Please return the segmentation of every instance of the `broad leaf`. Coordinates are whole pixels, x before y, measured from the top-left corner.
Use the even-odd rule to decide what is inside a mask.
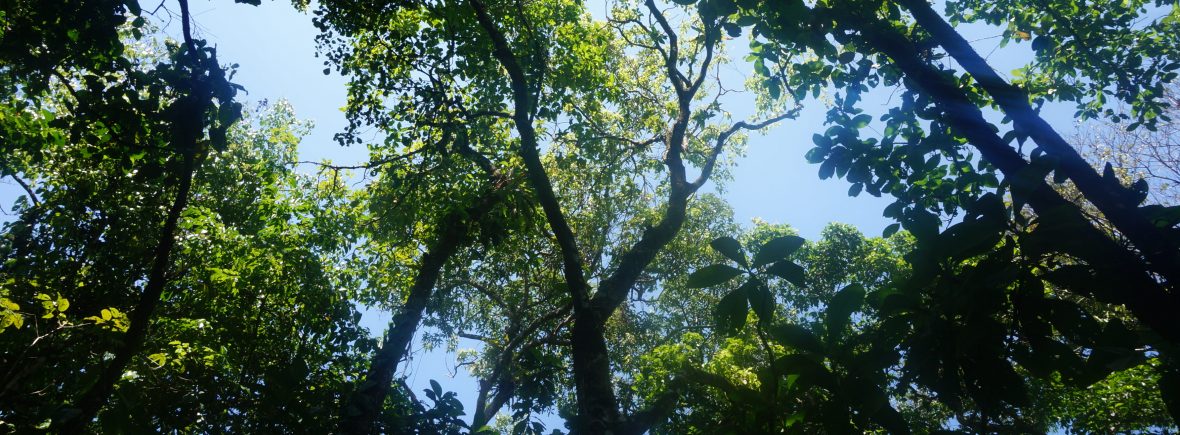
[[[850,321],[851,314],[859,310],[864,301],[865,295],[865,290],[860,284],[850,284],[835,294],[828,305],[825,314],[825,326],[830,340],[839,336]]]
[[[767,286],[759,280],[755,278],[751,278],[740,289],[746,293],[750,306],[759,317],[759,323],[765,325],[769,325],[773,320],[776,303],[774,296]]]
[[[816,385],[827,388],[836,385],[834,377],[828,369],[818,361],[808,356],[800,354],[794,354],[781,357],[775,361],[776,368],[782,372],[781,375],[799,375],[798,381],[805,384]]]
[[[718,304],[714,312],[715,322],[720,333],[727,336],[732,335],[739,331],[745,324],[748,310],[746,293],[743,287],[731,292],[722,298]]]
[[[730,259],[743,266],[748,266],[745,255],[742,251],[742,247],[738,241],[732,237],[724,236],[713,240],[710,244],[711,247]]]
[[[754,256],[753,267],[759,267],[779,260],[783,260],[796,251],[804,244],[804,239],[797,236],[785,236],[772,239],[761,246],[759,250]]]
[[[805,271],[802,267],[787,260],[783,260],[775,263],[765,270],[766,272],[773,275],[784,279],[798,287],[806,287]]]
[[[689,275],[687,285],[690,288],[704,288],[722,284],[743,273],[742,271],[731,266],[719,264],[704,267],[696,271]]]
[[[776,339],[779,343],[791,349],[812,353],[822,353],[824,347],[822,342],[808,329],[796,324],[787,323],[775,326],[771,331],[772,337]]]

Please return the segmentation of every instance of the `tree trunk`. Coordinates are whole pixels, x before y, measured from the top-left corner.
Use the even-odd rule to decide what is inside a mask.
[[[172,205],[169,210],[153,255],[154,259],[145,288],[134,310],[131,314],[128,330],[123,337],[123,343],[108,366],[104,368],[95,384],[79,399],[77,407],[72,414],[64,416],[53,425],[61,433],[81,433],[106,403],[116,384],[120,380],[127,365],[143,346],[152,315],[159,301],[167,281],[166,275],[170,265],[171,254],[175,245],[175,234],[180,215],[187,206],[197,163],[195,155],[191,150],[184,154],[184,159],[179,187]]]
[[[1138,257],[1116,243],[1108,236],[1095,228],[1081,213],[1077,206],[1065,200],[1042,179],[1022,188],[1028,196],[1028,202],[1038,214],[1062,216],[1079,229],[1078,237],[1094,248],[1068,252],[1077,255],[1098,273],[1111,275],[1110,282],[1123,282],[1127,286],[1121,291],[1113,292],[1118,299],[1104,302],[1124,304],[1144,323],[1173,343],[1180,343],[1180,323],[1172,321],[1172,316],[1179,304],[1175,295],[1170,294],[1147,273]],[[891,58],[910,80],[909,85],[933,97],[950,125],[981,152],[983,158],[995,166],[1009,179],[1019,179],[1018,175],[1029,166],[1022,156],[999,137],[983,116],[979,108],[969,100],[965,93],[939,71],[920,59],[917,48],[897,32],[861,18],[835,12],[839,15],[843,24],[863,33],[868,44]]]
[[[411,287],[405,303],[391,321],[390,329],[373,359],[364,380],[352,395],[342,417],[341,432],[353,434],[366,434],[375,432],[374,425],[382,410],[390,389],[397,366],[405,356],[409,345],[422,319],[426,307],[432,296],[435,285],[446,262],[461,248],[471,241],[473,226],[487,214],[500,199],[500,186],[492,186],[490,191],[481,197],[476,204],[466,209],[450,212],[441,220],[435,242],[421,258],[417,274]]]
[[[1180,249],[1166,237],[1144,216],[1137,210],[1138,205],[1126,189],[1115,179],[1105,179],[1032,108],[1025,92],[1002,79],[954,28],[924,0],[899,0],[911,12],[919,24],[970,74],[1017,125],[1028,132],[1031,138],[1048,154],[1058,158],[1060,162],[1057,169],[1071,179],[1082,194],[1104,214],[1116,228],[1132,242],[1148,260],[1152,270],[1166,277],[1171,286],[1180,281]]]
[[[602,434],[616,431],[621,422],[617,400],[613,390],[613,380],[611,375],[609,354],[604,337],[604,321],[593,310],[575,310],[575,317],[572,329],[572,356],[576,396],[579,413],[576,417],[574,427],[579,435]]]

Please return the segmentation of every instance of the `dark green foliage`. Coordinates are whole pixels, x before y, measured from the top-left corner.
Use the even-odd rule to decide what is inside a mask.
[[[942,14],[922,0],[689,0],[612,4],[609,22],[595,21],[582,4],[569,1],[321,1],[312,10],[326,67],[349,77],[348,126],[336,140],[371,150],[357,190],[346,168],[323,163],[313,176],[296,171],[296,146],[307,129],[283,103],[244,113],[237,86],[212,47],[192,36],[188,1],[178,0],[183,40],[158,43],[148,23],[153,14],[136,1],[14,2],[0,6],[0,172],[23,190],[0,237],[0,431],[233,432],[544,433],[543,414],[557,413],[583,433],[933,433],[954,429],[975,433],[1172,431],[1180,411],[1180,290],[1180,207],[1151,203],[1160,181],[1132,178],[1117,164],[1085,161],[1038,113],[1045,104],[1069,103],[1083,119],[1104,118],[1126,131],[1155,130],[1171,122],[1165,88],[1180,73],[1180,13],[1173,2],[950,1]],[[803,104],[826,104],[825,124],[805,156],[823,179],[844,179],[850,196],[890,197],[884,238],[868,238],[848,225],[832,224],[810,243],[786,226],[758,222],[742,231],[723,200],[700,189],[726,180],[726,159],[744,135],[797,115]],[[478,379],[474,409],[433,380],[419,398],[397,372],[418,337],[429,346],[460,350],[456,359]],[[720,70],[735,38],[748,42],[758,113],[778,113],[761,122],[732,122],[721,97],[732,87]],[[997,74],[952,25],[996,25],[1000,44],[1030,44],[1029,59],[1008,78]],[[360,326],[360,304],[395,312],[382,344]],[[868,92],[892,94],[884,109],[862,103]]]

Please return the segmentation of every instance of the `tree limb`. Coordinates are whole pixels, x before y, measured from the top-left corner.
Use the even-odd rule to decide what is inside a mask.
[[[839,18],[838,23],[843,29],[861,32],[868,45],[890,57],[896,66],[906,74],[910,86],[933,97],[949,125],[980,151],[983,158],[1002,172],[1008,180],[1023,180],[1013,183],[1013,191],[1027,196],[1028,202],[1038,214],[1056,217],[1068,221],[1087,248],[1070,251],[1094,268],[1096,273],[1111,274],[1110,282],[1126,282],[1124,291],[1114,292],[1113,298],[1104,302],[1126,305],[1140,320],[1172,342],[1180,342],[1180,325],[1171,319],[1173,308],[1179,306],[1176,293],[1169,293],[1145,271],[1138,256],[1120,246],[1099,230],[1079,212],[1079,207],[1065,200],[1042,179],[1029,180],[1019,175],[1028,171],[1028,162],[997,135],[992,125],[985,120],[981,111],[956,84],[938,70],[926,63],[919,57],[917,48],[900,33],[871,19],[836,10],[824,10]]]
[[[526,166],[527,174],[561,250],[563,262],[563,271],[576,305],[585,304],[589,296],[589,289],[584,274],[580,255],[575,236],[564,214],[547,173],[540,159],[537,134],[531,120],[531,111],[534,104],[524,72],[512,51],[504,35],[493,21],[484,3],[479,0],[470,0],[480,26],[489,34],[493,47],[493,54],[508,73],[515,103],[513,117],[521,142],[520,154]]]
[[[1046,153],[1059,159],[1057,170],[1065,174],[1085,196],[1093,204],[1106,216],[1115,227],[1137,246],[1148,260],[1154,271],[1166,277],[1171,285],[1180,282],[1180,248],[1164,235],[1139,211],[1133,195],[1115,179],[1105,179],[1033,109],[1025,92],[1002,79],[954,28],[948,23],[924,0],[899,0],[913,15],[915,19],[980,85],[1018,126],[1022,127]]]
[[[38,197],[30,186],[14,172],[9,175],[26,193],[30,199],[33,203],[35,207],[41,207],[41,202]]]
[[[701,187],[710,177],[719,156],[728,138],[740,130],[759,130],[767,127],[775,123],[794,116],[799,112],[797,108],[789,112],[780,114],[760,122],[752,124],[742,121],[736,123],[717,137],[715,144],[702,168],[702,172],[697,179],[690,183],[691,190],[695,191]]]

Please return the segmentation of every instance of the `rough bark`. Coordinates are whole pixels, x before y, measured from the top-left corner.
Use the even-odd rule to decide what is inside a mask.
[[[1153,271],[1167,278],[1169,283],[1176,283],[1180,277],[1180,249],[1145,217],[1137,209],[1138,205],[1132,195],[1117,180],[1104,178],[1063,138],[1033,109],[1025,92],[1005,81],[990,66],[951,25],[924,0],[899,0],[912,14],[919,25],[929,33],[980,85],[1012,120],[1030,136],[1046,153],[1059,159],[1058,170],[1072,180],[1080,192],[1106,216],[1119,232],[1128,238],[1147,259]]]
[[[112,360],[101,372],[97,381],[78,400],[76,409],[55,422],[55,430],[61,433],[81,433],[94,418],[113,392],[127,365],[143,346],[152,315],[159,301],[166,284],[171,255],[175,244],[175,235],[180,215],[187,206],[197,165],[196,158],[191,151],[185,154],[176,196],[169,210],[158,241],[153,253],[153,261],[145,287],[135,308],[130,315],[128,330],[122,338],[122,344],[116,351]]]
[[[1089,222],[1076,205],[1067,201],[1042,179],[1031,181],[1029,186],[1013,186],[1025,191],[1030,206],[1040,215],[1054,215],[1065,219],[1078,229],[1077,237],[1094,248],[1069,251],[1094,268],[1095,273],[1106,274],[1112,278],[1107,282],[1123,282],[1126,286],[1123,291],[1115,292],[1115,298],[1103,302],[1124,304],[1144,323],[1172,342],[1180,342],[1180,325],[1170,319],[1178,305],[1176,296],[1169,293],[1147,273],[1138,257],[1113,241]],[[848,29],[861,32],[869,45],[890,57],[909,79],[908,85],[933,97],[951,126],[981,152],[983,158],[995,166],[1009,179],[1017,179],[1030,165],[1020,154],[999,137],[976,105],[972,103],[964,92],[944,74],[921,59],[917,48],[901,34],[869,19],[832,11]]]
[[[435,239],[419,262],[417,273],[409,290],[406,301],[392,320],[381,347],[374,356],[364,379],[350,398],[341,423],[341,432],[353,434],[366,434],[375,432],[375,424],[391,388],[397,365],[404,359],[411,341],[423,317],[426,307],[433,295],[434,288],[447,261],[460,249],[470,243],[472,238],[472,227],[493,208],[500,198],[503,185],[494,185],[469,208],[451,211],[441,219]]]

